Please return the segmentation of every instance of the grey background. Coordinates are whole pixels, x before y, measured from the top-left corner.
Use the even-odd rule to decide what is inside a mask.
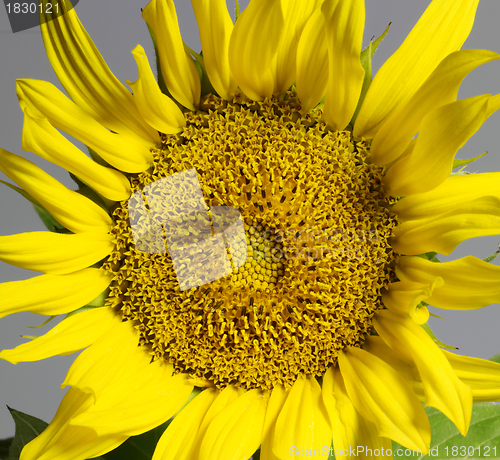
[[[46,80],[59,85],[46,57],[38,29],[12,34],[4,7],[0,4],[0,146],[15,153],[23,155],[40,165],[71,188],[73,183],[65,171],[29,153],[23,153],[21,147],[23,117],[15,93],[15,78],[32,78]],[[81,0],[76,9],[82,21],[114,73],[121,81],[137,79],[137,68],[130,52],[137,44],[143,45],[153,63],[153,54],[147,29],[140,15],[140,10],[148,1],[116,0]],[[76,355],[52,358],[39,362],[14,365],[0,360],[0,439],[14,435],[14,425],[5,404],[48,421],[52,418],[65,391],[58,388]],[[441,341],[460,347],[459,353],[485,358],[500,352],[500,341],[498,337],[499,305],[494,305],[472,312],[433,311],[447,321],[431,318],[430,324]],[[375,55],[374,62],[375,71],[395,51],[430,2],[426,0],[366,0],[367,18],[364,42],[366,46],[371,36],[378,36],[391,21],[392,26],[388,36]],[[0,184],[0,235],[45,229],[29,203],[10,189]],[[499,137],[500,113],[491,117],[474,137],[457,155],[462,158],[468,158],[489,150],[489,155],[468,169],[482,172],[500,170],[500,152]],[[500,2],[496,0],[481,0],[474,29],[464,47],[489,49],[500,52]],[[44,317],[27,313],[19,313],[0,320],[0,349],[12,348],[25,341],[20,334],[42,335],[57,322],[34,331],[24,327],[38,325],[44,321]],[[465,80],[459,94],[461,98],[479,94],[500,92],[500,62],[496,61],[476,70]],[[197,51],[200,47],[196,23],[189,0],[176,0],[182,35],[188,45]],[[500,242],[500,236],[474,239],[461,245],[449,259],[471,254],[483,258],[496,251]],[[38,274],[0,263],[0,282],[25,279]],[[229,11],[234,14],[234,4],[228,0]],[[7,179],[0,172],[1,180]]]

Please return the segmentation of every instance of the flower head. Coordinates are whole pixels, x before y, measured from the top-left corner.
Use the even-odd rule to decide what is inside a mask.
[[[363,0],[286,1],[252,0],[234,24],[222,0],[192,0],[204,52],[197,54],[182,42],[173,0],[152,0],[142,11],[156,45],[159,72],[156,78],[141,45],[131,51],[139,69],[137,81],[126,80],[130,90],[115,78],[72,10],[42,23],[42,35],[50,61],[69,98],[48,82],[20,79],[16,89],[24,115],[23,148],[69,170],[80,190],[70,191],[31,162],[0,149],[0,170],[16,183],[57,223],[59,232],[36,232],[0,237],[0,261],[45,273],[30,280],[0,284],[0,317],[20,311],[68,316],[45,335],[0,354],[13,364],[86,349],[75,359],[62,385],[70,388],[49,428],[25,447],[20,459],[82,459],[98,456],[174,417],[158,443],[153,459],[247,459],[260,447],[263,460],[290,458],[292,445],[304,450],[333,445],[338,452],[355,445],[388,450],[392,439],[409,448],[427,450],[432,432],[421,402],[439,409],[466,435],[474,401],[498,400],[500,365],[442,351],[425,328],[429,303],[437,308],[471,310],[499,301],[500,268],[471,256],[440,264],[435,253],[448,255],[466,238],[500,233],[500,173],[452,175],[455,154],[500,105],[500,96],[484,95],[457,100],[459,84],[474,68],[500,57],[492,51],[460,49],[472,27],[478,0],[433,0],[407,39],[371,80],[371,58],[382,37],[361,50],[366,8]],[[87,144],[91,159],[68,141],[60,130]]]

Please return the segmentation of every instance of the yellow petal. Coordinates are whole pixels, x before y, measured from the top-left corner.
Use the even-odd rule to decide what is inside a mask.
[[[329,70],[328,51],[324,15],[319,7],[312,15],[305,26],[299,41],[297,51],[297,74],[296,81],[297,93],[301,101],[304,111],[308,112],[317,105],[325,94],[327,90]]]
[[[392,439],[410,449],[421,449],[425,454],[430,443],[431,432],[429,422],[425,411],[409,385],[399,374],[399,373],[381,359],[359,348],[349,347],[339,355],[339,365],[349,398],[358,412],[377,426],[379,435]]]
[[[332,433],[328,420],[328,416],[321,395],[321,387],[314,377],[306,377],[301,374],[291,389],[276,422],[274,448],[274,454],[279,458],[289,458],[291,446],[296,446],[300,449],[321,449],[325,446],[329,446],[332,439]]]
[[[152,460],[186,460],[191,452],[191,449],[195,441],[195,438],[204,417],[219,393],[216,388],[210,388],[203,391],[191,401],[178,413],[160,438],[156,446]]]
[[[284,29],[283,38],[281,42],[272,65],[274,75],[275,85],[274,92],[283,93],[288,90],[296,79],[296,60],[298,43],[304,27],[314,10],[320,11],[321,1],[315,0],[311,0],[306,2],[298,0],[282,0],[284,20]]]
[[[372,139],[389,115],[404,103],[409,100],[444,58],[451,53],[460,49],[469,34],[472,27],[479,0],[457,0],[453,1],[433,0],[420,19],[398,50],[389,58],[377,73],[370,87],[357,118],[354,130],[355,136],[364,136]]]
[[[38,314],[49,315],[56,315],[69,312],[79,308],[89,303],[105,290],[111,282],[112,276],[100,269],[88,268],[74,273],[63,275],[43,275],[26,280],[9,282],[0,284],[0,318],[13,313],[25,311]]]
[[[402,222],[410,220],[423,219],[434,217],[439,214],[443,214],[447,212],[458,204],[470,203],[472,201],[483,196],[494,196],[500,199],[500,172],[474,174],[456,175],[447,178],[442,184],[430,191],[413,196],[409,196],[400,200],[392,207],[392,211],[398,216],[398,221]]]
[[[279,460],[273,451],[273,447],[275,440],[275,428],[277,419],[282,409],[288,393],[287,392],[284,387],[278,384],[273,389],[270,396],[267,408],[262,436],[261,454],[261,458],[268,460]]]
[[[24,79],[17,81],[17,92],[21,107],[25,115],[25,123],[23,131],[23,149],[28,150],[49,150],[44,139],[35,135],[36,129],[33,125],[43,122],[43,118],[47,118],[48,122],[56,128],[60,129],[79,140],[99,154],[107,162],[118,169],[128,172],[141,172],[149,167],[152,160],[150,149],[154,145],[140,138],[110,132],[99,123],[93,119],[91,115],[80,108],[50,83],[36,80]]]
[[[141,115],[148,124],[160,132],[168,134],[174,134],[180,132],[185,124],[185,119],[182,112],[173,100],[161,92],[149,64],[149,62],[142,46],[137,45],[132,52],[137,64],[139,72],[139,78],[133,83],[127,80],[133,91],[135,104]]]
[[[73,427],[68,425],[71,418],[80,414],[89,408],[92,403],[92,396],[72,388],[65,395],[54,418],[47,428],[38,436],[24,447],[20,457],[21,460],[66,460],[70,458],[74,460],[83,460],[104,454],[114,449],[124,442],[129,437],[122,435],[114,435],[98,437],[93,430],[85,427]]]
[[[51,125],[45,118],[33,118],[26,110],[23,130],[24,146],[26,150],[31,150],[41,157],[58,165],[72,173],[85,183],[103,196],[113,201],[123,201],[130,197],[131,193],[130,183],[125,176],[116,170],[99,165],[77,148]]]
[[[103,233],[58,234],[49,232],[31,232],[14,235],[0,236],[0,260],[15,266],[31,270],[52,274],[65,274],[81,270],[95,264],[111,253],[114,247],[111,235]]]
[[[444,283],[443,279],[439,277],[431,278],[428,283],[424,283],[409,281],[403,281],[391,283],[382,295],[382,299],[385,306],[390,310],[404,316],[409,316],[418,324],[423,324],[428,321],[429,313],[426,307],[417,308],[421,301],[426,300],[431,296],[436,287],[441,287]]]
[[[104,307],[93,309],[76,314],[64,320],[45,334],[39,337],[10,350],[4,350],[0,352],[0,358],[4,359],[14,364],[21,362],[25,362],[42,360],[52,356],[69,354],[87,347],[90,345],[106,332],[114,323],[121,320],[110,308]]]
[[[450,103],[432,111],[423,120],[418,138],[412,152],[399,160],[389,169],[383,180],[388,193],[394,196],[403,196],[427,192],[440,185],[451,173],[455,154],[481,126],[485,119],[489,96],[483,95]]]
[[[30,161],[0,148],[0,170],[20,186],[48,211],[56,220],[66,228],[75,233],[90,231],[109,231],[112,225],[112,220],[108,213],[95,203],[81,194],[70,190]]]
[[[233,28],[233,22],[228,12],[225,0],[193,0],[191,1],[198,25],[206,70],[210,81],[213,87],[220,97],[226,100],[231,100],[237,89],[237,85],[231,73],[228,55],[230,38]]]
[[[257,389],[253,389],[246,392],[218,413],[210,423],[201,445],[199,460],[247,460],[257,449],[261,445],[262,433],[268,400],[268,396]]]
[[[86,426],[93,429],[100,436],[109,435],[119,433],[130,436],[141,434],[152,429],[168,420],[182,407],[192,392],[193,386],[186,382],[186,374],[180,374],[170,377],[172,366],[157,362],[137,368],[135,374],[116,385],[105,394],[101,395],[89,410],[71,420],[70,424],[74,426]]]
[[[92,394],[95,400],[99,400],[102,395],[110,391],[114,385],[124,379],[133,378],[134,374],[139,372],[150,363],[150,358],[142,347],[138,347],[139,340],[138,333],[131,321],[127,321],[116,324],[77,357],[70,368],[61,387],[70,386]]]
[[[325,18],[326,36],[328,48],[329,68],[329,77],[324,108],[324,117],[327,124],[334,130],[342,130],[347,127],[356,109],[361,92],[365,72],[361,64],[360,59],[365,18],[365,7],[364,0],[325,0],[321,8]]]
[[[322,389],[323,398],[329,414],[333,435],[333,446],[336,460],[350,459],[354,457],[368,460],[373,458],[373,452],[377,449],[381,452],[385,452],[392,447],[391,439],[379,436],[376,425],[365,418],[357,411],[349,398],[339,369],[332,366],[324,375]],[[382,453],[382,457],[387,456]]]
[[[281,0],[252,0],[239,17],[235,25],[229,44],[229,60],[231,71],[237,83],[243,92],[250,98],[256,101],[260,101],[267,97],[271,97],[274,91],[275,77],[271,68],[271,64],[277,52],[284,33],[284,21]]]
[[[423,395],[423,388],[419,373],[417,368],[412,360],[397,353],[385,343],[383,339],[379,336],[372,335],[367,337],[363,345],[363,349],[381,359],[391,366],[395,370],[407,381],[418,396]],[[417,393],[416,388],[421,388],[421,392]]]
[[[142,10],[142,16],[153,31],[156,39],[163,78],[170,93],[183,106],[191,110],[195,110],[199,103],[201,90],[200,77],[194,61],[185,50],[179,28],[175,6],[173,0],[153,0]]]
[[[467,256],[460,259],[448,262],[434,263],[419,257],[400,257],[396,269],[397,277],[405,281],[413,280],[419,283],[429,282],[433,277],[441,277],[444,281],[444,285],[436,288],[426,302],[438,308],[458,310],[467,310],[481,308],[500,301],[500,267],[471,256]]]
[[[395,228],[392,246],[394,250],[401,254],[416,255],[432,251],[447,255],[451,253],[459,244],[467,239],[481,236],[494,235],[500,233],[500,198],[488,197],[479,198],[469,203],[459,204],[452,210],[435,218],[405,222]]]
[[[88,112],[100,123],[112,131],[141,137],[151,142],[159,142],[159,135],[145,123],[135,106],[132,95],[125,87],[113,74],[79,20],[74,8],[57,16],[47,13],[48,9],[41,8],[41,14],[44,20],[41,25],[41,31],[47,55],[52,66],[59,80],[70,97],[78,106]],[[61,3],[62,11],[66,10],[65,3]]]
[[[396,110],[382,125],[373,140],[370,151],[374,162],[378,164],[387,164],[399,158],[403,153],[416,133],[419,131],[420,125],[425,116],[433,110],[456,100],[459,87],[465,76],[477,67],[487,62],[500,58],[498,54],[490,51],[482,50],[461,50],[453,53],[446,57],[423,84],[408,101]]]
[[[372,320],[377,332],[390,347],[398,353],[415,362],[424,386],[426,405],[435,407],[446,415],[457,427],[464,437],[468,431],[472,410],[472,392],[470,388],[459,380],[445,356],[427,333],[409,318],[404,318],[386,310],[377,312]]]
[[[457,377],[465,384],[471,387],[474,399],[474,402],[498,402],[500,399],[500,364],[492,361],[471,357],[463,356],[443,350],[444,354],[450,363]]]

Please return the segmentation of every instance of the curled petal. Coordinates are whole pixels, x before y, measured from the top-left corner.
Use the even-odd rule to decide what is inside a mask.
[[[479,0],[458,0],[452,1],[433,0],[420,19],[398,50],[388,59],[377,73],[369,89],[357,118],[353,135],[373,138],[384,122],[395,110],[411,98],[443,59],[451,53],[460,49],[471,31]]]
[[[75,233],[90,231],[110,231],[112,224],[112,220],[108,213],[95,203],[83,195],[69,189],[33,163],[17,155],[11,153],[0,148],[0,170],[20,186],[39,203],[61,224],[66,228]]]
[[[145,141],[141,138],[112,133],[99,123],[90,115],[65,96],[53,84],[41,81],[24,79],[17,81],[17,92],[21,107],[25,115],[25,123],[23,131],[23,149],[32,151],[50,150],[43,138],[38,137],[36,125],[42,123],[49,123],[55,127],[64,131],[79,140],[99,154],[103,159],[116,168],[128,172],[140,172],[148,168],[153,159],[150,150],[154,145]],[[50,130],[46,126],[44,130]]]
[[[139,72],[139,78],[133,83],[127,81],[133,90],[135,103],[141,115],[148,124],[160,132],[168,134],[174,134],[180,132],[185,124],[185,119],[182,112],[172,99],[162,93],[156,81],[152,71],[147,57],[142,46],[137,45],[132,52],[137,64]]]
[[[44,19],[40,27],[47,55],[52,66],[59,80],[70,97],[79,107],[91,114],[93,118],[112,131],[120,133],[127,133],[131,136],[139,136],[150,142],[159,142],[158,134],[145,123],[135,106],[132,96],[125,86],[114,76],[92,40],[80,22],[74,8],[67,12],[64,2],[58,4],[64,14],[56,15],[49,12],[53,8],[40,8],[41,14]]]
[[[423,193],[433,189],[440,185],[451,173],[455,154],[481,126],[485,119],[489,95],[483,95],[450,103],[432,111],[424,119],[413,151],[396,162],[388,171],[383,181],[387,188],[387,192],[394,196],[403,196]]]
[[[385,292],[383,292],[382,297],[385,306],[390,310],[404,316],[409,316],[418,324],[423,324],[428,321],[429,313],[426,307],[417,308],[420,302],[429,298],[436,287],[441,287],[444,283],[443,279],[438,277],[429,282],[429,284],[406,281],[395,282],[390,284]]]
[[[199,75],[195,62],[185,50],[179,28],[175,6],[173,0],[151,0],[143,10],[142,16],[153,31],[157,42],[162,74],[169,91],[180,104],[191,110],[195,110],[200,101],[201,87]]]
[[[450,262],[434,263],[419,257],[405,257],[400,257],[396,270],[397,276],[404,281],[414,280],[420,283],[427,283],[434,277],[441,277],[444,281],[444,285],[436,288],[426,302],[438,308],[460,310],[467,310],[481,308],[500,301],[500,267],[472,256],[468,256]]]
[[[410,99],[397,110],[385,121],[373,140],[370,151],[374,162],[378,164],[387,164],[399,158],[403,153],[416,133],[419,131],[420,125],[425,116],[433,110],[456,100],[459,87],[465,76],[477,67],[487,62],[500,58],[499,54],[485,50],[462,50],[453,53],[446,57]]]

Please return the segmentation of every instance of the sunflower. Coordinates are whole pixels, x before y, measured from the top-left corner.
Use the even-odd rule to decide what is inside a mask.
[[[131,91],[114,77],[73,10],[55,18],[46,12],[40,28],[49,60],[69,98],[45,81],[18,79],[17,92],[24,115],[23,148],[68,170],[79,186],[78,192],[68,189],[30,161],[1,149],[0,170],[20,186],[55,223],[55,232],[36,232],[0,237],[0,261],[44,273],[36,278],[0,284],[0,317],[22,311],[67,317],[45,335],[0,353],[0,357],[15,364],[84,350],[74,361],[61,387],[70,387],[49,427],[23,449],[21,460],[75,460],[98,456],[174,417],[157,444],[153,459],[247,460],[260,446],[261,458],[267,460],[329,452],[332,445],[337,458],[349,457],[354,446],[365,446],[359,457],[390,456],[391,440],[426,453],[432,432],[422,402],[440,410],[466,435],[474,401],[500,400],[500,365],[443,351],[427,331],[428,304],[444,309],[471,310],[499,301],[500,268],[471,256],[439,264],[436,253],[448,255],[467,238],[500,233],[500,173],[452,174],[455,154],[500,105],[500,96],[481,95],[457,101],[458,88],[468,72],[500,56],[492,51],[460,49],[471,29],[479,0],[433,0],[408,37],[371,80],[371,58],[380,38],[361,51],[365,17],[364,0],[285,1],[252,0],[234,24],[223,0],[191,0],[198,23],[203,53],[197,54],[182,42],[173,0],[153,0],[141,11],[154,40],[158,63],[157,80],[141,45],[131,51],[139,69],[136,82],[127,81]],[[61,130],[89,146],[90,158],[60,134]]]

